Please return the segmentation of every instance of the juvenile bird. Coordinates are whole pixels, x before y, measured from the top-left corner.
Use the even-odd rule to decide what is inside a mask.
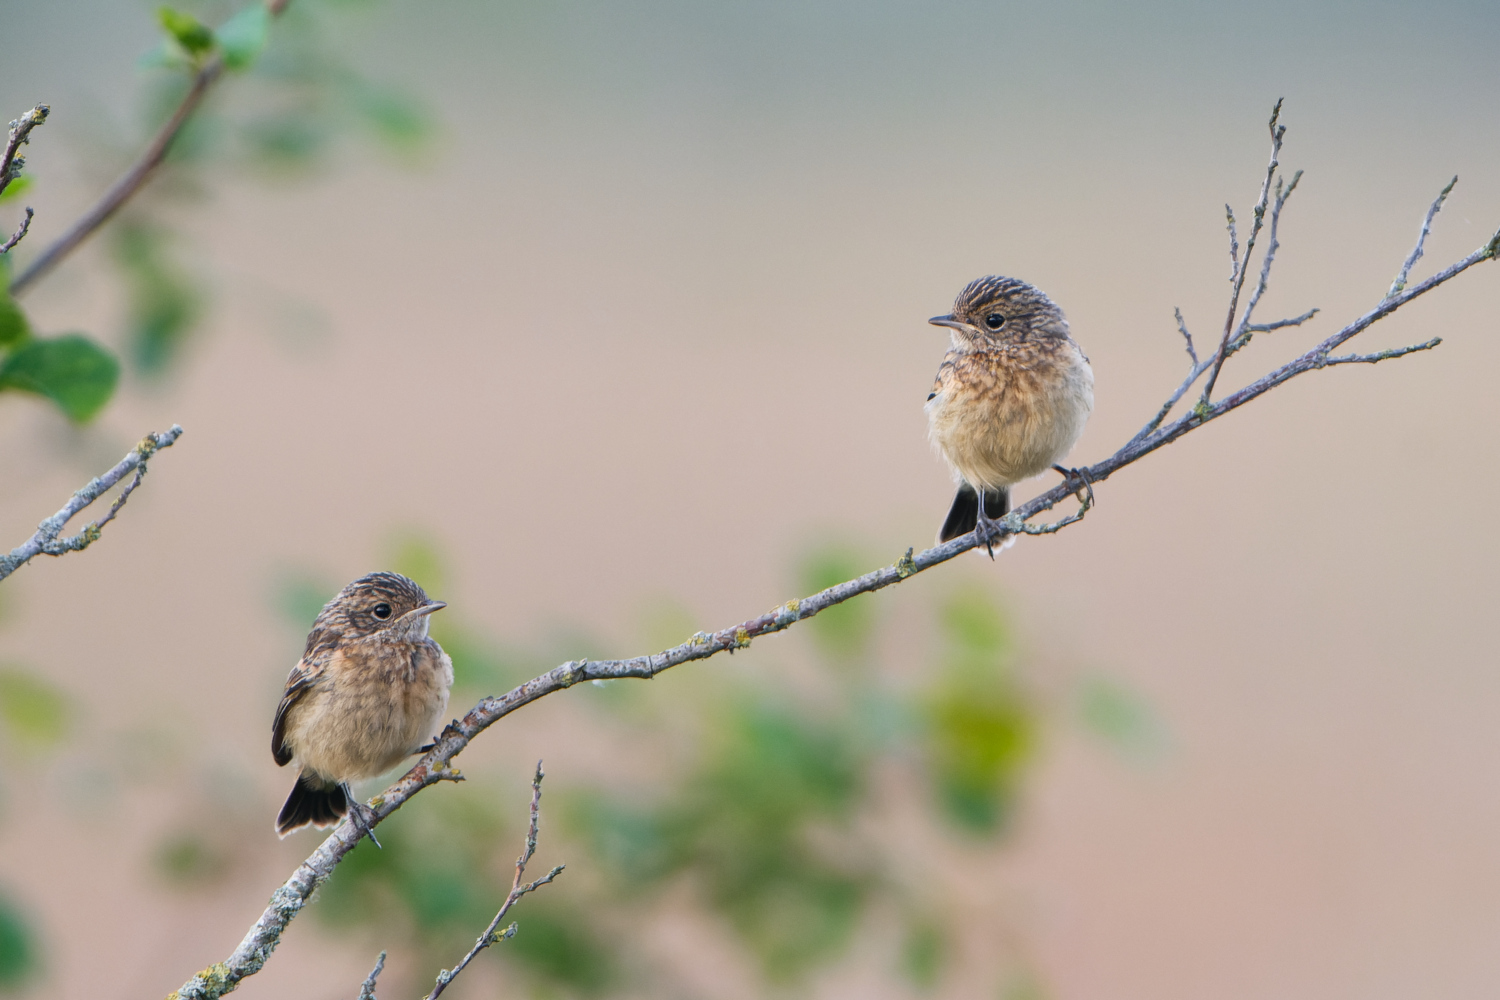
[[[303,656],[290,673],[274,718],[271,745],[276,764],[283,766],[295,760],[301,771],[275,823],[281,837],[309,823],[320,828],[333,824],[351,808],[362,822],[362,807],[354,801],[347,783],[383,774],[413,753],[435,732],[447,706],[453,673],[450,657],[428,635],[429,615],[447,605],[429,599],[419,584],[400,574],[377,572],[351,582],[323,608],[313,624]]]
[[[960,480],[957,494],[938,536],[941,543],[979,529],[989,551],[995,521],[1010,511],[1009,487],[1052,467],[1067,454],[1080,435],[1093,406],[1093,374],[1087,358],[1072,339],[1064,313],[1039,289],[1014,277],[990,276],[973,281],[957,296],[951,313],[928,320],[951,331],[951,343],[926,404],[930,438]]]

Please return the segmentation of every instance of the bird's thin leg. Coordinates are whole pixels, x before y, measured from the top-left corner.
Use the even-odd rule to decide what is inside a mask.
[[[1086,502],[1081,495],[1080,501],[1085,502],[1087,507],[1092,507],[1094,503],[1094,495],[1091,477],[1085,468],[1069,468],[1058,465],[1052,465],[1053,470],[1061,474],[1070,484],[1075,481],[1081,484],[1080,489],[1086,494]]]
[[[975,531],[979,539],[983,542],[992,561],[994,560],[994,553],[993,540],[999,529],[998,523],[987,516],[985,509],[985,500],[983,491],[978,491],[978,507]]]
[[[376,847],[383,850],[382,846],[374,834],[372,824],[374,817],[374,811],[356,799],[347,784],[343,786],[349,811],[351,822],[360,829],[362,835],[367,836]]]

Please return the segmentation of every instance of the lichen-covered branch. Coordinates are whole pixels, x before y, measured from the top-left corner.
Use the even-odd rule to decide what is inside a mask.
[[[953,559],[985,542],[975,532],[915,554],[911,549],[893,563],[710,634],[699,632],[686,642],[654,654],[621,660],[568,661],[500,696],[484,697],[462,718],[446,727],[432,746],[404,776],[370,802],[372,826],[393,813],[424,788],[441,781],[462,778],[450,763],[485,729],[521,707],[582,682],[651,677],[679,665],[748,647],[754,639],[779,632],[859,595],[880,590]],[[1220,369],[1232,345],[1256,330],[1300,325],[1313,314],[1256,327],[1231,309],[1225,333],[1214,355],[1197,363],[1154,418],[1114,454],[1094,465],[1075,470],[1065,481],[1011,511],[989,541],[1015,534],[1051,534],[1083,518],[1093,493],[1086,489],[1078,512],[1048,525],[1031,522],[1083,488],[1102,482],[1151,453],[1306,372],[1357,361],[1380,361],[1437,346],[1437,340],[1371,355],[1333,356],[1334,350],[1401,307],[1500,253],[1499,231],[1484,246],[1431,277],[1384,298],[1375,307],[1297,357],[1217,401],[1205,396],[1190,410],[1167,424],[1166,417],[1198,377],[1211,368]],[[271,903],[229,960],[199,974],[174,995],[181,1000],[209,1000],[223,995],[262,966],[286,926],[341,859],[364,836],[361,826],[343,822],[274,894]],[[1281,135],[1273,115],[1273,156],[1244,258],[1235,249],[1236,284],[1231,297],[1237,298],[1255,236],[1270,198]],[[1278,211],[1292,187],[1277,189]],[[1262,284],[1270,272],[1263,266]]]
[[[19,118],[10,122],[7,140],[3,151],[0,155],[0,194],[2,194],[12,181],[19,176],[24,165],[24,158],[19,155],[20,147],[28,143],[30,132],[39,125],[44,123],[51,109],[46,105],[38,104]]]
[[[173,425],[168,431],[148,435],[114,467],[76,492],[64,507],[40,524],[34,535],[26,542],[0,558],[0,581],[37,555],[58,556],[85,549],[100,537],[104,526],[115,518],[146,474],[148,460],[158,451],[174,444],[183,432],[181,426]],[[68,521],[133,472],[133,476],[119,494],[104,517],[87,525],[76,535],[60,537]]]
[[[1424,217],[1415,246],[1403,263],[1387,294],[1387,298],[1398,294],[1405,288],[1412,268],[1423,255],[1425,240],[1430,232],[1432,223],[1446,199],[1456,185],[1459,178],[1455,175],[1445,188],[1438,195]]]
[[[361,985],[357,1000],[376,1000],[375,988],[379,976],[383,970],[387,954],[383,950],[379,955],[375,965]]]
[[[71,227],[37,256],[11,283],[11,293],[16,296],[21,295],[106,222],[143,187],[165,159],[178,135],[225,71],[226,66],[222,52],[215,51],[209,55],[197,69],[187,92],[166,122],[159,128],[139,157]],[[291,0],[267,0],[266,9],[272,18],[279,16]]]

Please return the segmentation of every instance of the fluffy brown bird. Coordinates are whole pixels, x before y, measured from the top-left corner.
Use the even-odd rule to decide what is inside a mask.
[[[979,529],[988,548],[995,520],[1010,512],[1009,487],[1052,467],[1068,453],[1080,435],[1093,406],[1093,374],[1087,358],[1072,339],[1063,311],[1039,289],[1016,278],[988,275],[969,284],[958,296],[950,313],[928,321],[951,330],[951,343],[926,404],[930,437],[959,479],[959,489],[938,537],[941,543]]]
[[[274,718],[271,747],[278,766],[297,761],[301,771],[275,823],[281,837],[308,824],[326,828],[353,808],[358,819],[363,817],[347,783],[376,776],[394,767],[432,737],[446,710],[454,673],[450,658],[428,635],[429,615],[447,605],[429,599],[420,585],[400,574],[377,572],[351,582],[325,606],[315,620],[302,657],[290,673]]]

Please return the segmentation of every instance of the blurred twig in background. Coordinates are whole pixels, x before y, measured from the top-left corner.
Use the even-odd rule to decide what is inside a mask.
[[[165,374],[206,312],[203,283],[169,254],[171,232],[141,194],[165,168],[180,177],[214,145],[211,135],[233,134],[253,160],[286,164],[309,164],[352,117],[369,125],[376,135],[405,150],[424,134],[429,119],[411,102],[367,82],[323,48],[315,36],[316,19],[305,1],[294,16],[283,17],[291,0],[253,0],[213,30],[188,13],[164,6],[157,13],[166,38],[145,64],[170,71],[157,82],[170,88],[171,103],[143,148],[97,200],[9,281],[11,252],[29,233],[35,213],[28,207],[10,238],[0,241],[0,390],[25,390],[49,397],[73,423],[88,423],[107,405],[119,382],[120,364],[115,353],[83,333],[38,338],[17,300],[103,226],[119,216],[111,241],[111,254],[126,288],[126,356],[139,375]],[[274,111],[257,110],[234,130],[212,129],[216,115],[203,110],[207,98],[227,72],[251,71],[274,87]],[[0,199],[13,199],[32,181],[18,152],[51,109],[39,104],[12,123],[0,165]],[[267,51],[272,22],[283,22],[287,42]]]
[[[103,526],[113,520],[145,475],[148,461],[154,453],[175,443],[184,430],[174,424],[168,431],[148,435],[114,467],[76,492],[67,504],[54,515],[42,522],[31,539],[0,558],[0,581],[36,556],[42,554],[59,556],[86,548],[101,536]],[[89,524],[76,535],[58,538],[69,520],[100,497],[133,471],[135,475],[122,489],[105,516]]]
[[[11,284],[12,295],[21,295],[108,220],[141,189],[165,159],[175,140],[227,67],[246,65],[263,47],[268,22],[282,13],[290,0],[269,0],[263,5],[251,4],[215,34],[186,14],[162,8],[163,24],[198,66],[186,95],[147,145],[141,155],[67,231],[45,249]]]
[[[1367,355],[1332,356],[1334,350],[1413,299],[1441,285],[1500,251],[1500,231],[1472,254],[1408,289],[1403,282],[1410,263],[1403,265],[1400,283],[1376,306],[1300,356],[1215,402],[1211,392],[1226,359],[1248,344],[1254,333],[1301,324],[1313,314],[1269,324],[1251,324],[1251,313],[1265,287],[1277,246],[1275,231],[1280,212],[1299,177],[1285,183],[1276,173],[1285,128],[1279,125],[1279,100],[1270,120],[1273,154],[1254,213],[1255,221],[1242,260],[1231,214],[1232,304],[1218,348],[1211,357],[1193,363],[1189,375],[1150,422],[1113,455],[1023,505],[1005,517],[991,541],[1012,534],[1049,534],[1081,519],[1090,502],[1082,495],[1080,511],[1051,524],[1031,524],[1030,520],[1091,483],[1099,483],[1156,450],[1305,372],[1345,363],[1378,361],[1437,346],[1437,340]],[[783,630],[858,596],[891,586],[986,542],[977,532],[913,555],[911,549],[897,562],[711,634],[699,632],[687,642],[652,655],[623,660],[580,660],[567,662],[498,697],[485,697],[463,718],[446,727],[436,744],[407,774],[371,802],[374,823],[388,817],[425,786],[456,778],[450,762],[483,730],[521,706],[584,681],[649,678],[676,665],[747,647],[754,638]],[[227,961],[191,979],[176,995],[182,999],[219,997],[262,966],[286,926],[364,833],[347,822],[335,830],[273,896],[270,905]],[[1239,292],[1268,206],[1272,212],[1270,241],[1263,255],[1260,281],[1243,312],[1238,311]],[[1213,372],[1195,406],[1168,425],[1162,423],[1198,378]],[[1428,213],[1409,263],[1419,258],[1436,205]],[[1452,190],[1449,184],[1437,204]]]

